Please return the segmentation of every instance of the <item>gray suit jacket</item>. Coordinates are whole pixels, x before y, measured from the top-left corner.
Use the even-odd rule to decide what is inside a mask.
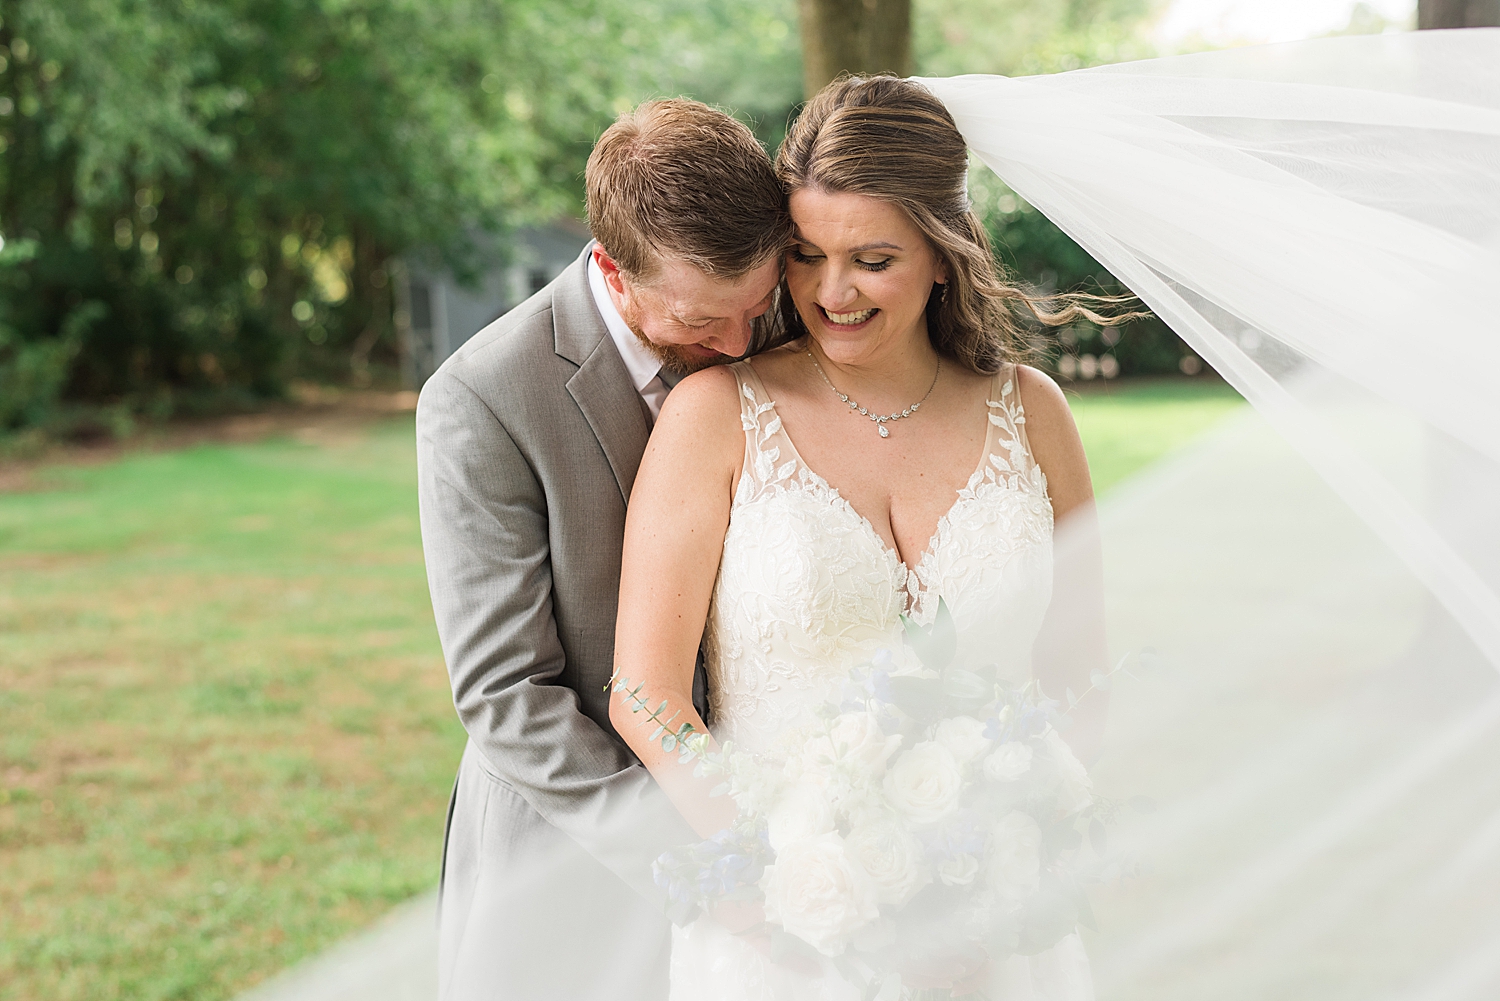
[[[650,431],[643,405],[589,292],[586,252],[555,281],[472,338],[424,385],[416,414],[421,524],[432,600],[459,716],[469,736],[450,808],[440,913],[442,999],[665,998],[669,927],[651,879],[650,863],[665,846],[693,841],[693,835],[610,725],[608,703],[626,501]]]

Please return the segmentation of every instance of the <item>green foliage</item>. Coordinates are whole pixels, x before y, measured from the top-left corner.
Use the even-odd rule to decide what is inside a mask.
[[[1159,0],[969,0],[926,0],[918,5],[914,25],[914,47],[919,74],[935,76],[980,73],[1014,76],[1064,71],[1087,66],[1149,57],[1155,53],[1144,31],[1150,16],[1165,5]]]
[[[242,393],[271,396],[291,373],[361,376],[372,358],[391,357],[389,258],[416,245],[434,247],[462,270],[470,234],[579,210],[578,174],[593,135],[641,89],[621,39],[630,11],[619,3],[474,0],[149,0],[125,5],[96,0],[5,0],[0,3],[0,132],[6,153],[0,172],[0,227],[35,242],[38,253],[16,271],[5,299],[10,324],[27,342],[64,337],[65,322],[87,301],[103,306],[72,322],[78,345],[65,387],[70,396],[159,412]]]
[[[922,74],[990,73],[1014,76],[1065,71],[1092,65],[1151,57],[1156,53],[1144,30],[1151,16],[1163,6],[1156,0],[1077,0],[1047,4],[1024,0],[931,0],[921,8],[915,44]],[[1129,293],[1102,265],[981,165],[971,175],[970,192],[1002,262],[1020,278],[1044,291],[1077,290],[1113,295]],[[1044,341],[1053,370],[1064,356],[1114,359],[1121,375],[1176,373],[1188,348],[1160,321],[1144,320],[1111,330],[1080,323]]]
[[[636,5],[623,41],[642,56],[653,50],[661,54],[640,67],[638,79],[644,96],[688,96],[729,110],[750,125],[767,148],[774,152],[784,136],[790,118],[803,98],[797,4],[792,0],[659,0]],[[657,40],[649,46],[642,43],[653,37]]]
[[[43,423],[55,408],[72,359],[78,349],[78,330],[98,315],[99,307],[93,303],[75,310],[65,319],[62,336],[28,342],[10,322],[6,308],[14,298],[20,265],[36,256],[37,243],[23,239],[0,248],[0,316],[0,433],[21,426]]]

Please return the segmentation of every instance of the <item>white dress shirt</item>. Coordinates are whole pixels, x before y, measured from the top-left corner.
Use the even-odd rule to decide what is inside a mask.
[[[661,364],[626,323],[610,298],[603,274],[595,258],[590,254],[587,266],[591,291],[597,307],[638,392],[650,411],[653,422],[658,416],[670,388],[660,376]]]

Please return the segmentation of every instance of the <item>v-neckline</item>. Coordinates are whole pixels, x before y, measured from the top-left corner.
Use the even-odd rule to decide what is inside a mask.
[[[979,461],[961,486],[955,489],[955,498],[937,521],[924,549],[920,552],[916,563],[910,565],[902,558],[899,549],[887,543],[867,518],[832,484],[808,463],[794,442],[783,421],[779,431],[799,467],[805,471],[865,528],[871,539],[886,558],[894,561],[911,579],[933,557],[945,524],[964,499],[964,492],[973,485],[975,477],[982,474],[994,451],[993,445],[995,423],[992,419],[993,401],[1000,401],[1001,378],[1006,373],[1003,368],[993,376],[986,398],[986,420],[984,441]],[[756,384],[755,389],[766,402],[777,420],[781,420],[776,404],[748,359],[745,366]],[[917,595],[909,586],[903,586],[909,596],[909,607],[915,607]]]

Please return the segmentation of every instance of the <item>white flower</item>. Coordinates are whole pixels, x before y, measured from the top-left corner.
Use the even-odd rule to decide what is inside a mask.
[[[846,851],[855,859],[876,885],[879,903],[900,907],[932,879],[923,860],[922,846],[899,821],[888,816],[855,828],[846,839]]]
[[[886,736],[873,713],[861,711],[844,713],[832,720],[827,733],[809,740],[804,746],[801,757],[804,773],[826,774],[829,769],[845,765],[861,778],[879,778],[885,770],[887,761],[899,746],[901,739],[900,735]]]
[[[793,785],[786,789],[776,801],[767,818],[769,840],[772,848],[779,852],[792,843],[832,831],[835,824],[834,810],[823,790],[806,782]]]
[[[937,823],[956,809],[962,784],[962,775],[958,763],[951,752],[939,743],[929,741],[917,745],[899,756],[886,774],[884,786],[888,801],[916,824]]]
[[[805,941],[825,955],[836,956],[844,951],[849,936],[879,917],[875,883],[846,853],[844,844],[836,834],[828,833],[789,844],[778,852],[775,864],[768,866],[759,887],[765,895],[764,905],[767,918]]]
[[[1055,764],[1060,778],[1059,805],[1066,813],[1075,813],[1089,806],[1093,801],[1092,784],[1085,768],[1056,730],[1049,728],[1043,736],[1047,749]]]
[[[991,833],[988,849],[989,884],[1003,895],[1015,899],[1023,898],[1036,891],[1039,884],[1041,835],[1039,827],[1032,817],[1019,811],[1012,811],[1000,820]]]
[[[983,767],[985,776],[992,781],[1003,782],[1014,781],[1027,772],[1030,768],[1033,756],[1032,748],[1026,744],[1018,742],[1008,742],[997,749],[984,760]]]
[[[973,881],[979,870],[979,862],[974,856],[967,854],[961,854],[941,863],[938,868],[938,876],[945,885],[954,886],[967,885]]]
[[[934,737],[936,741],[948,749],[960,765],[965,765],[987,751],[993,742],[984,735],[985,723],[967,716],[960,716],[940,721],[936,727]]]

